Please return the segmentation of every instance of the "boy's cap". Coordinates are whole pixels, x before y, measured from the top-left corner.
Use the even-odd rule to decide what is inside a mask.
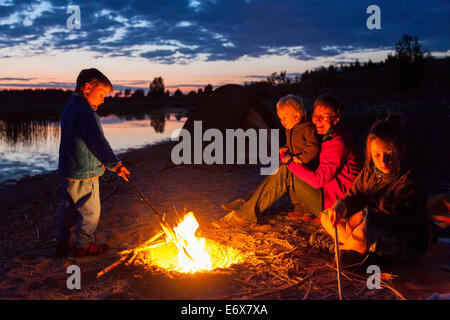
[[[95,68],[91,68],[89,69],[83,69],[79,74],[76,81],[76,87],[75,91],[77,92],[81,92],[82,91],[85,84],[90,82],[93,80],[95,80],[104,85],[110,88],[112,92],[113,88],[112,84],[108,78],[101,72],[97,69]]]

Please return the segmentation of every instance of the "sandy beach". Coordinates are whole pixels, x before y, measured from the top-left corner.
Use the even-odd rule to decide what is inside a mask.
[[[221,207],[222,203],[247,196],[265,177],[260,175],[258,166],[243,165],[229,172],[203,170],[184,167],[179,167],[162,171],[170,153],[172,143],[164,143],[130,151],[119,156],[132,173],[135,182],[154,206],[171,222],[177,213],[193,211],[199,223],[202,236],[245,252],[251,250],[257,262],[249,266],[245,262],[226,271],[189,275],[169,274],[155,268],[145,269],[134,266],[119,266],[100,278],[96,278],[97,273],[118,259],[118,252],[136,247],[161,230],[152,213],[139,199],[135,192],[127,183],[110,173],[105,174],[100,180],[102,204],[102,212],[96,236],[98,242],[106,242],[112,247],[106,255],[85,258],[65,257],[55,257],[53,236],[56,230],[57,210],[60,199],[60,182],[56,172],[22,179],[14,185],[1,185],[0,264],[0,299],[207,299],[225,297],[240,299],[337,299],[336,282],[333,257],[320,254],[308,246],[308,234],[319,227],[313,223],[287,221],[285,214],[292,208],[286,195],[265,213],[261,225],[247,230],[216,230],[209,223],[227,213]],[[439,264],[447,261],[449,256],[439,248],[432,246],[423,262],[414,267],[402,266],[394,267],[391,273],[402,274],[394,283],[405,298],[424,299],[440,288],[442,292],[450,292],[450,273],[439,270]],[[347,297],[354,299],[397,299],[400,297],[387,289],[369,292],[363,288],[364,280],[360,280],[361,293],[350,291],[355,282],[344,278],[347,283]],[[67,267],[74,264],[80,266],[82,273],[82,290],[67,290]],[[252,282],[255,274],[273,289],[282,288],[276,292],[264,292],[262,288],[253,287],[258,282]],[[313,271],[310,282],[300,282]],[[317,268],[320,264],[327,267],[319,273]],[[263,263],[269,254],[271,263]],[[354,278],[349,272],[348,278]],[[247,289],[248,295],[242,294]]]

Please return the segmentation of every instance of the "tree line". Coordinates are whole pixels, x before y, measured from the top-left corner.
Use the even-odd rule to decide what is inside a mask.
[[[133,98],[156,97],[170,97],[170,91],[165,89],[164,80],[161,76],[154,78],[150,84],[149,89],[146,96],[144,89],[140,88],[132,91],[129,87],[122,91],[117,91],[114,96],[116,98],[123,97],[127,98],[129,97]],[[198,88],[197,91],[191,90],[186,96],[201,96],[210,94],[213,90],[212,84],[208,84],[203,88]],[[181,97],[185,95],[178,87],[173,94],[174,97]]]
[[[395,45],[395,54],[388,54],[385,60],[378,62],[374,62],[370,59],[366,62],[360,62],[357,58],[354,62],[338,64],[331,64],[327,67],[323,66],[313,70],[307,70],[300,75],[289,77],[287,71],[274,72],[264,80],[250,82],[244,84],[259,97],[270,98],[276,98],[289,93],[294,93],[309,97],[316,97],[324,92],[329,91],[345,95],[357,95],[370,90],[384,99],[388,94],[393,93],[400,95],[407,91],[419,91],[433,83],[438,86],[442,86],[441,80],[448,84],[448,76],[437,70],[440,63],[443,70],[449,63],[448,59],[437,59],[432,56],[429,51],[421,48],[417,38],[404,34]],[[350,93],[350,86],[353,90]]]

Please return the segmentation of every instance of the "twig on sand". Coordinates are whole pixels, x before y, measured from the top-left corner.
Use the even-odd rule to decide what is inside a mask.
[[[224,300],[232,298],[236,298],[244,296],[251,296],[251,299],[258,298],[265,296],[268,296],[280,293],[287,292],[300,286],[306,282],[314,273],[316,271],[313,271],[304,278],[292,285],[283,286],[276,289],[267,291],[266,289],[260,290],[262,289],[248,291],[230,295],[221,297],[212,298],[212,300]]]
[[[154,248],[165,244],[165,240],[154,241],[165,233],[161,231],[155,235],[143,244],[137,248],[130,250],[126,250],[119,253],[123,256],[121,258],[112,264],[101,271],[97,274],[97,278],[99,278],[114,268],[127,260],[126,266],[127,265],[131,264],[136,257],[139,252],[148,248]]]
[[[295,284],[279,288],[275,290],[265,292],[254,295],[253,296],[252,298],[257,298],[265,296],[268,296],[289,291],[298,287],[305,283],[314,273],[316,271],[313,271],[304,278],[296,283]]]
[[[306,300],[308,297],[311,290],[313,286],[313,284],[311,280],[309,280],[309,286],[303,298],[302,299],[302,300]]]
[[[407,300],[400,292],[391,286],[389,285],[385,282],[381,280],[381,286],[389,290],[395,294],[396,296],[402,300]]]
[[[101,271],[97,274],[97,278],[99,278],[117,266],[122,263],[128,258],[131,256],[131,252],[130,254],[122,256],[121,258],[112,264]]]

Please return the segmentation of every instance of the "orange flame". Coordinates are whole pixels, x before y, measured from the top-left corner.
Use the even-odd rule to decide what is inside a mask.
[[[157,248],[148,248],[144,253],[145,257],[143,262],[147,264],[156,265],[162,268],[185,273],[194,273],[200,271],[206,271],[213,270],[217,268],[227,268],[233,264],[242,262],[244,258],[243,254],[236,249],[222,245],[209,239],[201,238],[197,238],[195,235],[199,225],[192,211],[184,216],[182,221],[177,226],[173,228],[173,236],[167,236],[165,245]]]
[[[205,249],[205,238],[196,238],[195,233],[200,226],[194,216],[193,212],[189,212],[185,216],[182,222],[179,223],[177,227],[173,227],[176,235],[175,243],[178,249],[178,270],[182,272],[192,272],[200,270],[212,270],[212,264],[211,259]],[[185,253],[187,252],[190,257]]]

